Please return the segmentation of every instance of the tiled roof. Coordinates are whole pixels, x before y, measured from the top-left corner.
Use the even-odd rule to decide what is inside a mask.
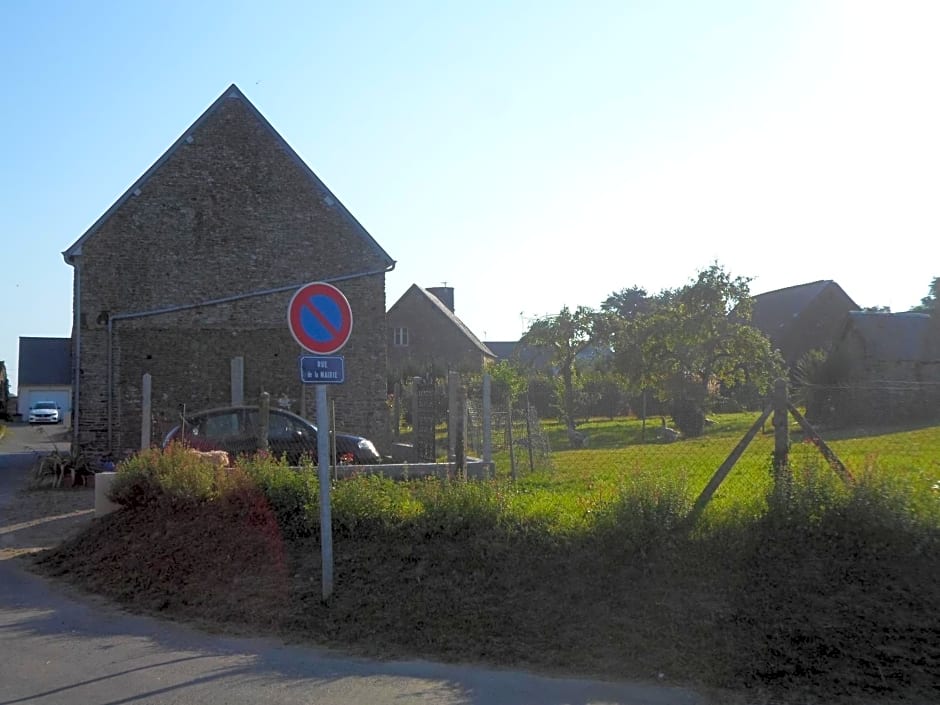
[[[891,313],[855,311],[849,313],[847,326],[862,338],[868,359],[888,361],[913,361],[918,362],[934,360],[940,355],[940,350],[935,349],[930,333],[931,325],[930,315],[923,313]]]
[[[19,345],[18,385],[22,387],[36,385],[68,385],[72,384],[71,353],[71,338],[20,337]]]
[[[752,324],[768,335],[772,336],[781,330],[789,323],[829,286],[838,286],[833,280],[821,280],[815,282],[788,287],[759,294],[753,297]]]
[[[424,298],[433,306],[437,309],[458,328],[465,337],[486,356],[493,358],[497,357],[492,350],[489,349],[438,297],[413,283],[409,288],[389,310],[390,313],[401,301],[410,296],[419,296]]]

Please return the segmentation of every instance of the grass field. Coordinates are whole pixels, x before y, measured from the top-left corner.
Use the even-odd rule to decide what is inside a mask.
[[[534,493],[549,493],[552,497],[532,501],[536,505],[547,501],[557,508],[560,518],[574,519],[578,507],[614,495],[630,476],[642,472],[660,473],[683,483],[691,496],[696,497],[757,419],[758,413],[737,413],[711,416],[715,421],[702,437],[664,444],[655,440],[658,423],[647,421],[644,443],[643,423],[637,419],[593,419],[579,424],[578,429],[589,437],[588,448],[569,451],[565,427],[557,421],[542,422],[552,448],[551,465],[529,472],[525,457],[517,463],[521,469],[519,486]],[[915,490],[917,512],[934,512],[937,506],[935,485],[940,481],[940,425],[910,429],[870,430],[858,429],[820,434],[854,475],[871,474],[893,478]],[[773,429],[768,421],[765,432],[759,432],[716,493],[703,518],[714,521],[730,515],[758,515],[766,509],[766,499],[772,487],[770,460],[774,445]],[[803,442],[803,430],[791,420],[791,464],[795,467],[817,469],[821,476],[831,471],[814,445]],[[495,455],[498,476],[509,477],[508,451]]]
[[[487,483],[430,480],[401,483],[367,475],[334,484],[332,497],[336,592],[327,604],[320,600],[318,488],[313,468],[297,472],[268,458],[247,459],[232,471],[214,468],[179,449],[147,452],[120,466],[118,501],[127,507],[41,559],[38,568],[134,606],[178,617],[351,648],[382,657],[417,656],[689,685],[710,694],[715,703],[919,703],[936,701],[940,670],[940,485],[940,427],[842,435],[831,443],[859,480],[851,489],[843,486],[814,449],[793,435],[793,484],[788,493],[771,495],[771,435],[759,434],[692,531],[687,523],[689,506],[756,417],[743,414],[721,416],[702,438],[668,444],[640,443],[636,420],[596,420],[579,427],[590,436],[589,449],[565,450],[564,428],[546,424],[554,448],[549,465],[507,481],[508,457],[497,458],[500,477]]]

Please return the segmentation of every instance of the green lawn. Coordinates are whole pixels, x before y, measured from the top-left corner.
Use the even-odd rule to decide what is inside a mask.
[[[542,422],[552,449],[550,466],[543,464],[530,473],[526,453],[517,454],[521,490],[536,513],[551,507],[563,523],[577,522],[584,509],[612,495],[637,473],[660,473],[683,482],[692,498],[696,497],[760,415],[756,413],[712,415],[716,423],[707,427],[704,436],[666,444],[656,441],[656,420],[647,420],[644,443],[642,421],[633,418],[595,419],[579,424],[578,429],[589,437],[587,449],[570,450],[564,425],[556,421]],[[899,429],[874,433],[862,430],[820,434],[854,475],[873,473],[892,477],[916,490],[916,495],[923,499],[917,508],[932,511],[936,510],[937,491],[932,489],[940,478],[940,425],[909,430]],[[768,421],[765,432],[758,433],[713,498],[703,518],[714,521],[725,515],[756,515],[763,511],[772,484],[770,460],[774,444],[772,428]],[[814,471],[821,476],[834,475],[814,445],[803,442],[803,432],[794,421],[791,425],[791,465],[795,468]],[[508,452],[496,454],[497,476],[508,477],[510,471]]]

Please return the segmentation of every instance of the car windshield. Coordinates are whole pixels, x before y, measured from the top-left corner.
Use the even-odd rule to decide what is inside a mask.
[[[37,402],[34,406],[35,409],[53,409],[58,408],[54,402]]]

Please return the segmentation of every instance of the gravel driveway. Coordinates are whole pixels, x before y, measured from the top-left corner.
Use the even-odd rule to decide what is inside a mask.
[[[23,424],[7,425],[5,437],[0,440],[0,561],[50,547],[82,530],[93,519],[94,505],[94,490],[86,487],[37,490],[27,490],[33,467],[39,456],[58,450],[65,451],[68,447],[69,429],[61,426],[33,427]]]

